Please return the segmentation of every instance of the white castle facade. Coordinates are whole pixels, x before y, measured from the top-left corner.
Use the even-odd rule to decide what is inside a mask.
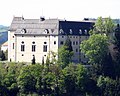
[[[69,36],[70,40],[71,40],[74,53],[74,56],[72,57],[72,61],[76,63],[82,62],[86,62],[87,60],[84,55],[80,51],[80,45],[81,41],[86,39],[89,37],[89,33],[88,33],[91,28],[93,28],[93,23],[91,22],[84,22],[70,21],[55,19],[47,19],[43,18],[37,19],[25,19],[22,17],[14,17],[9,30],[8,35],[8,61],[19,62],[31,62],[31,61],[34,55],[35,56],[36,62],[41,63],[44,57],[44,61],[45,61],[49,53],[51,59],[51,52],[53,52],[58,53],[58,49],[62,46],[66,40],[67,36]],[[55,58],[58,59],[58,55],[56,55]]]

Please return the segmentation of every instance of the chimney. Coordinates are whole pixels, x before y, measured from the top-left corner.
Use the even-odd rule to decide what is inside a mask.
[[[45,17],[41,16],[40,19],[40,21],[44,21],[45,19]]]

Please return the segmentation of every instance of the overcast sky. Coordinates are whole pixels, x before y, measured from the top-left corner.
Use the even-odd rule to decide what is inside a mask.
[[[56,18],[70,20],[75,20],[79,21],[83,19],[85,17],[96,18],[100,16],[104,17],[108,17],[109,16],[112,18],[120,18],[120,0],[0,0],[0,25],[5,25],[9,26],[11,23],[14,15],[15,16],[22,16],[25,18],[34,18],[38,19],[41,15],[45,16],[45,18]]]

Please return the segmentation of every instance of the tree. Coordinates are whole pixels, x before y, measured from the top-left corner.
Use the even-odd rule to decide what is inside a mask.
[[[118,23],[116,28],[115,29],[115,33],[114,31],[113,36],[111,44],[112,46],[110,50],[111,55],[114,62],[114,67],[116,76],[119,77],[120,77],[120,71],[119,73],[120,67],[120,27]]]
[[[120,80],[114,80],[108,77],[100,76],[99,77],[97,81],[97,85],[101,90],[101,95],[104,96],[119,96],[120,94],[120,90],[119,92],[120,84],[119,86]]]
[[[68,35],[65,43],[64,46],[66,46],[66,50],[68,50],[70,52],[74,51],[73,50],[71,41],[69,37]]]
[[[35,56],[33,54],[32,64],[33,64],[37,63],[35,61]]]
[[[94,28],[92,32],[92,33],[96,34],[101,33],[101,34],[105,33],[104,25],[102,17],[98,17],[98,18],[94,26]]]
[[[94,34],[87,40],[82,42],[81,46],[80,44],[81,50],[89,59],[89,63],[93,65],[92,68],[93,66],[94,71],[94,73],[96,69],[96,74],[98,75],[103,74],[107,76],[112,76],[113,78],[114,74],[114,67],[111,55],[110,55],[108,46],[109,42],[108,44],[108,39],[106,35],[100,34]]]
[[[59,48],[58,53],[58,61],[62,68],[64,68],[69,65],[69,64],[71,61],[72,55],[73,57],[73,52],[68,51],[70,50],[66,50],[67,48],[67,46],[61,46],[63,47]]]
[[[37,93],[41,95],[42,91],[42,87],[41,89],[42,83],[42,75],[43,67],[41,65],[37,64],[33,65],[24,66],[21,70],[17,80],[18,85],[20,90],[20,94],[30,94],[28,93],[33,94],[35,92],[39,92]]]
[[[102,62],[105,57],[108,53],[108,39],[105,35],[99,34],[94,34],[91,36],[90,37],[88,40],[82,42],[80,46],[82,52],[86,54],[85,55],[89,58],[89,63],[90,63],[94,64],[92,63],[102,64]]]
[[[76,69],[74,65],[73,64],[69,64],[69,66],[67,66],[67,67],[63,69],[63,74],[64,86],[64,90],[66,95],[69,96],[74,96],[76,93],[76,72],[75,74],[76,70],[74,69]]]
[[[1,61],[5,60],[5,55],[3,51],[1,51],[0,54]]]
[[[66,68],[64,67],[68,66],[69,63],[73,61],[71,60],[73,55],[73,51],[70,38],[69,39],[68,35],[65,43],[63,46],[62,45],[60,49],[59,47],[58,54],[58,61],[62,68]]]
[[[98,17],[98,18],[94,26],[94,30],[93,28],[92,33],[97,34],[106,34],[107,36],[111,34],[110,33],[114,32],[114,28],[115,26],[111,18],[110,17],[103,19],[101,18],[103,17]]]
[[[109,18],[102,19],[102,17],[99,17],[97,20],[96,23],[95,22],[94,29],[90,31],[91,32],[91,35],[90,38],[88,39],[89,40],[83,41],[81,45],[81,49],[83,53],[85,53],[86,56],[89,58],[89,62],[90,64],[94,65],[94,68],[93,69],[96,69],[97,68],[97,70],[96,70],[98,74],[103,74],[108,76],[113,76],[114,75],[114,65],[113,65],[112,55],[110,54],[111,52],[110,52],[110,46],[111,44],[110,43],[111,42],[111,37],[110,37],[113,31],[114,31],[114,24],[111,18],[109,17]],[[99,70],[99,72],[97,70]],[[111,71],[110,71],[111,70]]]

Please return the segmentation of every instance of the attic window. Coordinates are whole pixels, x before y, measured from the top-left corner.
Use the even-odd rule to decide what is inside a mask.
[[[87,30],[85,28],[85,34],[87,34]]]
[[[24,27],[21,31],[22,35],[23,34],[27,32],[25,28]]]
[[[50,30],[46,29],[43,31],[47,34],[49,34],[49,31]]]
[[[72,29],[70,29],[70,34],[72,34]]]
[[[82,34],[82,30],[80,28],[79,30],[79,34]]]
[[[52,34],[54,31],[54,29],[51,29]]]
[[[63,34],[64,33],[63,29],[60,29],[60,34]]]

